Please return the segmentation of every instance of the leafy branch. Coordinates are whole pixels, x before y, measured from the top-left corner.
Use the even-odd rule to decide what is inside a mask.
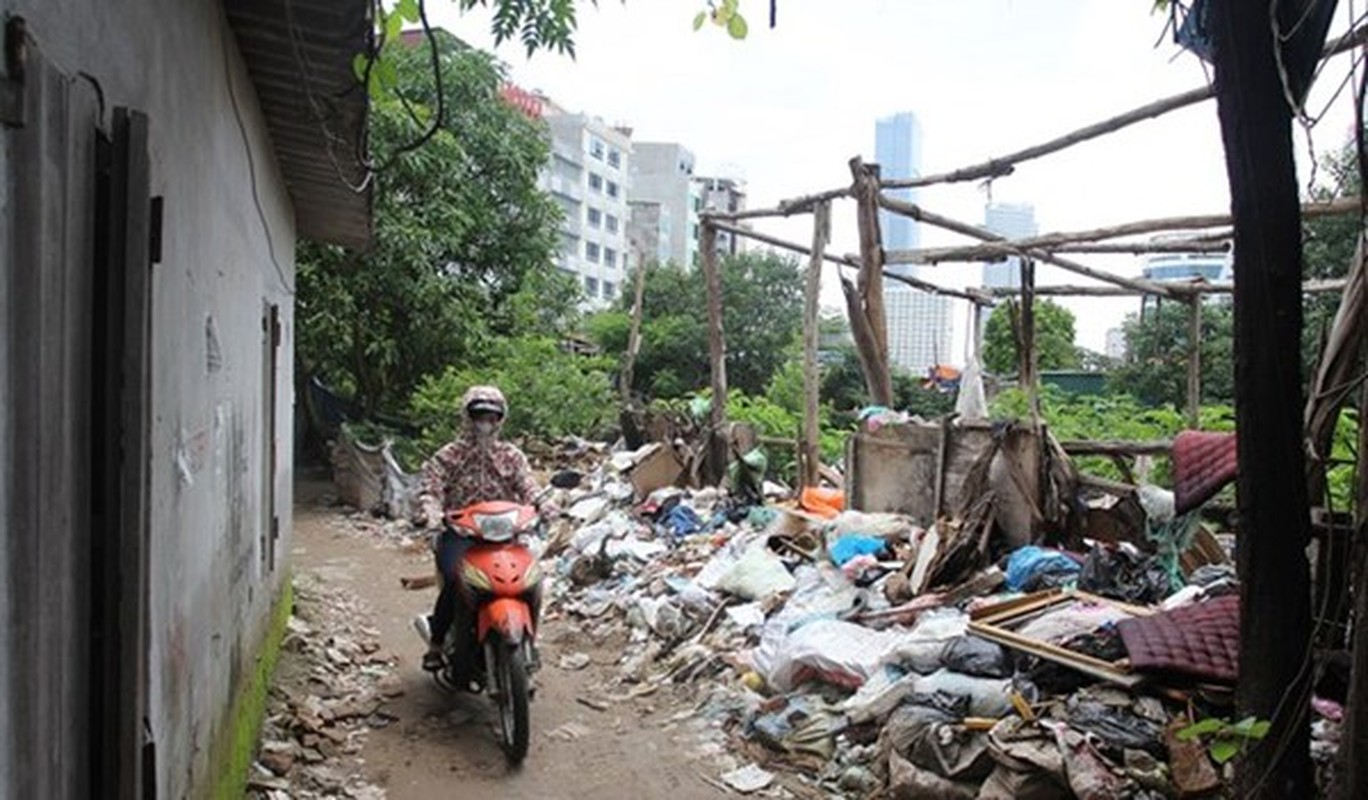
[[[1259,720],[1252,716],[1235,723],[1217,718],[1207,718],[1186,727],[1177,732],[1177,738],[1181,741],[1190,741],[1201,738],[1205,740],[1211,757],[1217,764],[1224,764],[1248,748],[1250,742],[1261,740],[1266,737],[1271,727],[1271,722],[1267,720]]]

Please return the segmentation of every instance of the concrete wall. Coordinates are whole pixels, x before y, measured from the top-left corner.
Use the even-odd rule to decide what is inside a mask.
[[[236,681],[249,668],[284,571],[266,567],[263,500],[268,481],[273,481],[281,534],[275,552],[287,554],[291,503],[292,413],[294,217],[248,76],[218,2],[207,0],[3,0],[3,12],[24,16],[37,47],[67,74],[88,73],[101,87],[106,108],[125,106],[145,112],[150,119],[151,194],[165,198],[162,262],[152,268],[150,584],[149,722],[156,745],[158,797],[185,797],[210,778],[209,754]],[[275,401],[277,454],[274,469],[267,462],[262,311],[270,303],[279,304],[282,333]]]

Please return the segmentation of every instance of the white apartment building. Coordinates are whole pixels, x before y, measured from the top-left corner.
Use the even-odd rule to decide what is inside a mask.
[[[693,179],[695,159],[693,153],[679,143],[638,142],[633,145],[631,168],[631,195],[633,211],[639,215],[633,223],[637,246],[644,257],[689,266],[696,265],[699,239],[699,225],[698,214],[702,207],[701,187]]]
[[[543,115],[551,134],[551,161],[541,178],[541,186],[561,204],[565,217],[562,227],[562,245],[559,266],[580,280],[587,308],[601,308],[613,302],[623,290],[630,261],[628,232],[632,145],[630,130],[609,125],[600,118],[566,112],[548,101]]]

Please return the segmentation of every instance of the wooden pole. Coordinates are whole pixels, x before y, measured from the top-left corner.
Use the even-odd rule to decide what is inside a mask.
[[[638,263],[634,283],[634,294],[630,320],[629,338],[621,375],[621,398],[624,407],[630,407],[632,402],[632,387],[634,379],[634,368],[640,347],[640,337],[646,273],[649,265],[644,260]]]
[[[811,256],[806,273],[803,334],[804,348],[803,375],[804,379],[803,468],[802,482],[804,486],[818,486],[820,462],[819,392],[820,378],[818,366],[818,350],[821,271],[826,243],[830,233],[830,201],[817,203],[814,210]]]
[[[1201,382],[1201,314],[1203,298],[1199,296],[1192,296],[1187,299],[1189,316],[1187,351],[1187,427],[1196,431],[1200,426]]]
[[[1028,395],[1033,427],[1038,429],[1041,420],[1035,337],[1034,291],[1034,261],[1029,258],[1020,258],[1020,276],[1023,293],[1020,306],[1019,359],[1019,382]]]
[[[1240,640],[1237,716],[1272,721],[1267,737],[1253,744],[1237,765],[1237,795],[1248,799],[1310,797],[1315,794],[1309,750],[1311,607],[1309,568],[1306,555],[1310,526],[1303,448],[1301,344],[1301,229],[1290,110],[1267,7],[1255,13],[1246,2],[1211,0],[1207,19],[1213,38],[1215,87],[1233,211],[1237,282],[1234,291],[1236,427],[1239,466],[1237,494],[1239,520]],[[1276,5],[1276,22],[1282,30],[1293,30],[1302,2]]]
[[[858,206],[857,216],[860,242],[861,262],[857,283],[860,303],[868,336],[867,345],[870,349],[862,361],[872,371],[867,377],[874,403],[891,407],[893,402],[892,385],[888,359],[888,347],[883,275],[883,250],[878,218],[879,196],[879,167],[875,164],[865,164],[858,155],[849,162],[854,183],[853,190]]]
[[[700,243],[702,263],[706,282],[712,398],[710,410],[709,438],[706,458],[705,481],[712,485],[719,485],[725,477],[728,460],[728,438],[726,428],[727,385],[723,323],[723,303],[722,286],[716,246],[716,230],[709,221],[702,224]]]

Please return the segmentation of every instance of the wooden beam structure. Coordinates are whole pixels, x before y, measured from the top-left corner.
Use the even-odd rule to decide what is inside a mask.
[[[804,397],[802,482],[804,486],[818,486],[821,458],[819,416],[820,375],[818,361],[821,274],[826,244],[830,236],[830,202],[825,201],[817,204],[813,213],[813,240],[805,280],[803,330],[804,355],[803,366]]]
[[[710,485],[719,485],[725,476],[728,462],[728,438],[726,427],[727,386],[722,287],[716,243],[716,229],[711,223],[703,222],[700,240],[701,256],[706,285],[710,368],[712,396],[710,407],[709,439],[706,457],[706,479]]]
[[[939,184],[990,179],[1011,174],[1017,165],[1117,131],[1134,124],[1202,102],[1215,96],[1215,86],[1211,84],[1158,100],[1036,145],[971,166],[917,178],[882,180],[882,188],[913,188]],[[1348,32],[1338,40],[1327,44],[1322,53],[1323,59],[1354,49],[1368,40],[1368,26],[1362,26]]]
[[[878,165],[865,164],[858,155],[849,162],[857,208],[861,263],[855,286],[857,302],[851,302],[852,296],[846,291],[853,331],[857,326],[863,330],[863,335],[855,337],[857,348],[862,349],[861,363],[874,404],[889,406],[893,404],[891,371],[889,367],[888,346],[883,276],[884,259],[878,214],[880,194]]]
[[[1105,282],[1138,290],[1162,297],[1173,296],[1173,291],[1164,284],[1144,279],[1127,278],[1096,269],[1053,255],[1044,248],[1016,248],[1016,254],[1053,264],[1074,273]],[[919,221],[959,233],[981,241],[1006,242],[1006,238],[987,229],[961,222],[926,210],[915,204],[879,194],[878,198],[881,206],[890,211],[908,216]]]

